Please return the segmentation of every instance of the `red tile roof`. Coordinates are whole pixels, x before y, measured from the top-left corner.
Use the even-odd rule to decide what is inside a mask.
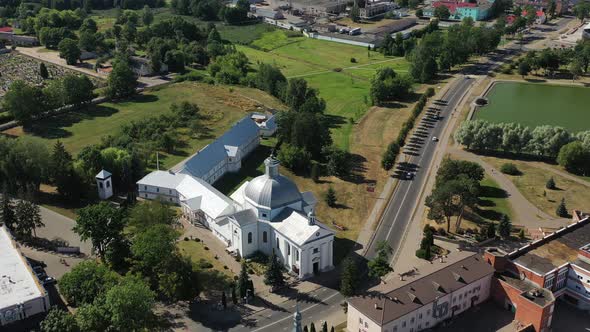
[[[0,32],[13,32],[13,31],[12,27],[5,26],[7,27],[0,27]]]

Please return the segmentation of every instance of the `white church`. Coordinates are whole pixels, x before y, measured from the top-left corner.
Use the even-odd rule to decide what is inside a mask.
[[[228,250],[246,257],[257,251],[270,255],[273,249],[288,271],[302,279],[333,268],[333,252],[334,232],[316,220],[314,209],[317,202],[312,192],[300,192],[293,182],[279,173],[279,161],[272,156],[265,160],[265,174],[243,183],[229,198],[210,185],[211,177],[207,177],[207,181],[195,175],[186,166],[197,168],[201,174],[212,174],[204,168],[195,166],[203,156],[199,153],[189,160],[179,172],[167,171],[154,171],[137,182],[139,197],[146,199],[158,199],[180,205],[184,216],[194,224],[199,223],[207,227],[222,241],[226,244]],[[241,164],[241,159],[254,149],[252,145],[258,146],[258,136],[260,132],[256,129],[256,138],[230,132],[233,130],[250,131],[252,120],[244,118],[218,140],[209,145],[225,145],[223,137],[238,137],[247,144],[233,143],[238,149],[226,149],[228,162]],[[208,159],[205,163],[219,167],[220,163],[212,163]],[[241,151],[239,146],[244,146],[248,151]]]

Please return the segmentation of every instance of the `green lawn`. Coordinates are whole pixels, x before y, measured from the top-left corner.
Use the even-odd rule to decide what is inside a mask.
[[[481,194],[479,198],[479,216],[490,221],[499,221],[502,215],[507,215],[512,219],[512,213],[511,206],[505,191],[499,187],[499,186],[494,180],[487,176],[481,181]]]
[[[389,66],[402,73],[407,72],[409,63],[403,58],[386,57],[375,51],[368,52],[366,48],[362,47],[301,37],[294,37],[294,33],[281,30],[265,33],[251,44],[256,48],[238,45],[238,49],[247,55],[253,67],[260,62],[268,63],[278,66],[287,78],[298,77],[305,78],[311,86],[319,90],[321,97],[327,101],[327,114],[333,116],[332,123],[332,134],[335,144],[345,149],[349,150],[352,126],[348,119],[358,120],[363,116],[369,107],[369,97],[370,81],[377,69]]]
[[[123,124],[169,112],[170,106],[173,102],[189,101],[197,104],[205,117],[204,124],[209,130],[205,138],[194,138],[186,129],[181,130],[184,145],[173,154],[160,153],[161,168],[169,168],[198,150],[222,134],[234,123],[261,104],[280,109],[281,105],[276,99],[257,89],[238,87],[216,86],[205,84],[189,82],[168,85],[149,91],[125,101],[114,103],[105,103],[82,110],[46,119],[34,126],[32,130],[26,133],[46,139],[52,144],[56,140],[61,140],[69,151],[75,154],[87,145],[99,143],[102,137],[111,134],[116,133]]]
[[[590,89],[583,87],[511,82],[502,82],[495,85],[488,94],[489,104],[477,111],[476,118],[496,122],[516,122],[526,126],[533,127],[544,125],[561,126],[573,132],[587,130],[587,124],[590,114]]]

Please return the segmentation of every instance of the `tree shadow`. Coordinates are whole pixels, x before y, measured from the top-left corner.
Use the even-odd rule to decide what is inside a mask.
[[[356,184],[361,184],[367,182],[364,175],[367,170],[366,164],[367,160],[364,156],[357,154],[350,154],[350,173],[342,177],[342,180]]]
[[[345,117],[337,115],[325,114],[324,115],[325,121],[324,121],[328,126],[330,128],[338,128],[344,124],[347,123],[347,119]]]
[[[251,311],[245,307],[241,306],[230,306],[225,309],[219,309],[218,305],[220,301],[216,299],[207,299],[205,300],[197,301],[190,304],[188,309],[187,316],[192,320],[200,323],[205,327],[215,331],[223,330],[224,331],[237,326],[242,322],[242,316],[250,315]]]
[[[480,186],[480,197],[501,198],[507,198],[508,196],[507,192],[501,188],[489,186],[483,185],[485,186]]]
[[[159,97],[155,95],[151,94],[145,94],[141,93],[143,94],[137,94],[129,98],[114,101],[113,104],[130,103],[128,102],[139,103],[149,103],[154,102],[159,100]]]
[[[33,135],[48,139],[66,138],[72,136],[72,132],[65,129],[75,124],[85,120],[92,120],[101,117],[109,117],[118,112],[116,108],[99,105],[91,105],[85,109],[69,112],[44,119],[33,124],[25,130]]]

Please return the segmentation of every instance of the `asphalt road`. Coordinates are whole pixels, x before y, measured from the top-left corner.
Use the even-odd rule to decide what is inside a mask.
[[[454,82],[441,99],[442,102],[433,105],[425,110],[426,116],[417,124],[417,128],[410,141],[402,150],[407,156],[406,161],[397,165],[394,176],[402,178],[394,192],[365,256],[369,259],[375,256],[375,245],[380,241],[386,241],[394,248],[393,258],[403,244],[403,236],[419,198],[422,186],[425,181],[438,144],[432,137],[440,137],[464,93],[470,89],[475,80],[465,76]],[[282,310],[265,309],[247,318],[247,323],[231,329],[231,331],[267,332],[276,331],[290,331],[294,325],[292,315],[295,310],[296,302],[292,300],[279,305]],[[338,312],[342,312],[341,304],[345,298],[336,290],[323,287],[307,295],[307,301],[299,303],[299,308],[303,318],[302,323],[306,325],[313,321],[317,322],[333,316]],[[548,31],[538,31],[534,30],[525,37],[524,45],[512,44],[504,50],[499,50],[488,56],[488,61],[467,68],[462,72],[466,75],[486,75],[510,57],[527,50],[526,44],[539,39],[545,38]],[[564,27],[567,21],[561,19],[557,24],[547,30],[555,31]],[[411,178],[407,178],[408,171],[412,173]],[[440,115],[439,119],[435,116],[438,111]]]
[[[406,161],[398,164],[393,176],[398,177],[400,180],[383,214],[382,220],[375,232],[375,236],[365,256],[370,259],[375,256],[375,249],[377,244],[382,241],[388,242],[396,253],[402,243],[405,231],[412,217],[415,205],[419,200],[422,186],[428,175],[428,170],[438,144],[434,139],[440,137],[450,118],[453,111],[459,103],[463,95],[473,83],[474,79],[467,77],[463,77],[455,81],[440,100],[436,100],[432,106],[427,108],[422,119],[416,126],[416,130],[402,150],[406,157]],[[440,118],[436,118],[436,112],[440,112]]]

